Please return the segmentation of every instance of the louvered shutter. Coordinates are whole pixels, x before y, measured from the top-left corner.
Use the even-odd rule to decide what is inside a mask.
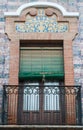
[[[29,79],[40,78],[40,79],[44,76],[46,78],[58,78],[62,79],[64,76],[64,70],[63,55],[63,51],[62,47],[21,47],[20,50],[20,62],[19,77],[21,79]]]

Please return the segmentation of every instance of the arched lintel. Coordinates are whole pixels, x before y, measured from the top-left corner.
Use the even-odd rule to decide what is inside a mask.
[[[5,17],[10,16],[20,16],[21,12],[25,9],[31,7],[52,7],[57,9],[60,10],[63,15],[63,16],[68,17],[79,17],[79,13],[77,12],[68,12],[64,9],[65,8],[60,5],[56,3],[50,2],[30,2],[32,3],[28,3],[24,4],[18,8],[16,12],[5,12],[4,15]]]

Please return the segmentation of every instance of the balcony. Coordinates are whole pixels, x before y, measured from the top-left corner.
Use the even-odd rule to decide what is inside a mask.
[[[4,86],[3,87],[3,94],[2,113],[2,125],[27,125],[32,126],[36,125],[41,127],[42,126],[47,126],[47,125],[52,127],[59,125],[64,126],[68,125],[69,126],[73,125],[76,126],[82,125],[82,119],[81,114],[82,116],[81,103],[81,87],[79,86],[56,86],[54,85],[50,86],[46,86],[46,85],[42,87],[43,86],[33,85],[15,85],[6,85]]]

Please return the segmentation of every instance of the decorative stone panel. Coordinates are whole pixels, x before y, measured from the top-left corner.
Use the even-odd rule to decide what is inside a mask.
[[[49,16],[45,15],[45,9],[41,8],[43,9],[38,8],[37,11],[38,12],[37,15],[33,17],[28,14],[26,17],[26,21],[24,22],[19,22],[21,23],[16,22],[15,24],[17,33],[18,32],[26,33],[35,32],[50,32],[54,33],[55,32],[57,33],[68,32],[68,22],[59,22],[58,23],[57,18],[55,14],[53,16]],[[34,13],[35,15],[35,12]]]

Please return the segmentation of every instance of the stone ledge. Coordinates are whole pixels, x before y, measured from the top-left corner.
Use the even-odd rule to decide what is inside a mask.
[[[0,125],[0,128],[67,128],[76,129],[80,128],[83,129],[83,125],[79,126],[71,125]]]

